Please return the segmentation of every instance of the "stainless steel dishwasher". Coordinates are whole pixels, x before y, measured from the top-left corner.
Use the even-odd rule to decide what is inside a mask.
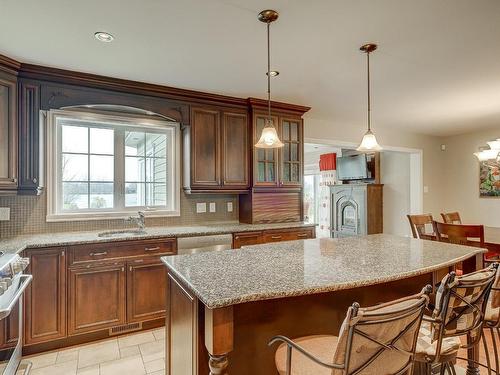
[[[214,251],[227,250],[232,248],[232,234],[224,234],[220,235],[212,235],[189,237],[181,237],[177,239],[177,249],[179,255],[184,254],[193,254],[197,253]]]

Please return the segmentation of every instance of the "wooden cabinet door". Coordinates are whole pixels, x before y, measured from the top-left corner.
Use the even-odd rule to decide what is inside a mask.
[[[99,330],[125,324],[126,320],[126,280],[125,265],[121,263],[108,264],[110,265],[103,264],[92,267],[70,269],[68,278],[69,284],[69,312],[68,329],[70,335]]]
[[[222,116],[222,156],[223,188],[228,189],[247,189],[249,186],[249,175],[248,170],[249,166],[248,139],[248,119],[246,113],[236,113],[224,112]]]
[[[303,157],[303,140],[302,134],[303,128],[301,119],[293,118],[284,118],[280,118],[280,138],[284,145],[280,150],[279,157],[280,162],[279,167],[280,176],[279,179],[279,185],[282,187],[296,187],[302,185]]]
[[[271,187],[277,187],[279,183],[278,149],[265,149],[253,147],[254,152],[254,169],[253,173],[254,177],[254,186]],[[254,134],[253,136],[254,140],[253,144],[257,143],[260,137],[268,115],[262,114],[256,114],[254,117]],[[278,130],[278,117],[273,116],[273,121]]]
[[[43,149],[41,149],[43,142],[43,132],[41,132],[39,113],[40,109],[40,89],[39,85],[28,81],[20,80],[19,89],[19,171],[18,194],[31,195],[39,195],[44,184],[43,177]]]
[[[34,344],[58,339],[66,337],[66,259],[66,252],[65,248],[50,248],[46,249],[35,249],[27,252],[30,262],[27,273],[33,275],[33,280],[26,290],[25,295],[25,344]]]
[[[233,247],[234,249],[238,249],[242,247],[243,246],[262,244],[263,242],[262,232],[258,231],[260,232],[252,232],[234,233],[233,236]]]
[[[220,170],[221,166],[220,149],[220,112],[216,110],[212,110],[201,108],[192,108],[192,115],[191,144],[191,187],[214,189],[219,188],[222,182]]]
[[[18,140],[17,133],[17,83],[15,78],[11,78],[0,74],[0,190],[13,191],[17,190],[17,173],[18,169],[17,160]]]
[[[150,260],[137,260],[128,263],[127,278],[127,323],[137,322],[164,317],[166,310],[166,298],[167,270],[163,263],[157,258]]]

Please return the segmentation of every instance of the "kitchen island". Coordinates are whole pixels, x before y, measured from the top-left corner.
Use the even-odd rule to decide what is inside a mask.
[[[465,272],[482,267],[482,249],[386,235],[370,236],[338,239],[314,239],[250,246],[235,250],[189,255],[162,257],[168,269],[167,318],[167,371],[168,375],[215,374],[276,374],[274,363],[274,349],[267,346],[269,339],[277,334],[293,337],[315,334],[337,334],[348,307],[355,301],[367,306],[391,300],[420,291],[425,284],[434,284],[462,261]]]

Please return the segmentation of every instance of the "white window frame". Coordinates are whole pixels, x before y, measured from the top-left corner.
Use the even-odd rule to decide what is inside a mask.
[[[180,216],[180,160],[181,156],[180,149],[180,124],[175,122],[147,118],[126,114],[113,115],[96,112],[88,112],[72,110],[51,110],[46,112],[47,138],[46,142],[47,150],[47,210],[46,221],[51,222],[114,219],[125,219],[135,212],[143,211],[147,217],[171,217]],[[167,129],[172,132],[172,143],[168,151],[167,160],[173,161],[168,164],[170,178],[167,182],[167,193],[172,209],[168,210],[157,207],[126,207],[122,210],[86,209],[79,212],[71,212],[61,211],[59,202],[62,192],[59,183],[59,176],[61,172],[60,163],[60,154],[58,154],[59,140],[60,136],[57,121],[61,118],[90,121],[97,123],[123,125],[129,128],[143,129],[144,131],[148,129],[163,130]],[[124,184],[124,181],[118,181],[119,184]]]

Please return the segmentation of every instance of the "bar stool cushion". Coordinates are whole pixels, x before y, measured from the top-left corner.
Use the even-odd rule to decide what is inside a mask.
[[[485,320],[488,324],[493,325],[497,325],[499,322],[500,308],[493,308],[491,298],[488,302],[485,313]]]
[[[293,341],[325,363],[331,364],[338,344],[338,336],[322,335],[315,335],[313,336],[307,336],[299,338]],[[293,350],[292,355],[292,369],[291,373],[294,375],[331,375],[333,370],[317,364],[296,350]],[[286,374],[286,366],[287,348],[286,344],[282,344],[278,348],[275,355],[276,366],[279,374],[284,375]]]
[[[433,340],[433,336],[430,322],[422,321],[417,342],[416,353],[416,360],[420,362],[428,362],[433,361],[436,356],[437,345],[437,341]],[[461,343],[459,337],[448,337],[443,339],[441,350],[441,356],[447,356],[458,353]]]

